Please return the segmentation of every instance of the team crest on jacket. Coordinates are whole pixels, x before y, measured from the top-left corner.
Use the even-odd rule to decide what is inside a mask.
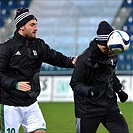
[[[98,63],[95,63],[94,68],[98,68],[99,67]]]
[[[115,63],[113,59],[112,58],[111,61],[111,65],[113,65],[114,67]]]
[[[34,57],[35,56],[37,56],[37,51],[33,50]]]
[[[20,51],[17,51],[15,55],[21,55]]]

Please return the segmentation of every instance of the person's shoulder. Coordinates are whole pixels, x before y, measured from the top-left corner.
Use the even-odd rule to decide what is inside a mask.
[[[7,40],[3,41],[0,45],[2,47],[6,47],[10,46],[10,44],[14,42],[14,43],[16,42],[12,39],[14,38],[8,38]]]
[[[112,51],[111,50],[108,54],[109,57],[117,58],[119,56],[117,54]]]
[[[86,64],[90,58],[90,52],[88,48],[84,50],[78,57],[78,61],[83,63]]]
[[[46,42],[41,38],[35,38],[35,40],[41,42]]]
[[[42,49],[46,48],[44,49],[49,49],[50,48],[49,45],[45,42],[46,41],[40,38],[36,38],[35,41],[36,45],[39,47],[44,48]]]
[[[79,58],[86,60],[89,56],[91,51],[90,52],[89,48],[86,48],[79,56]]]
[[[35,41],[40,44],[42,45],[46,45],[45,41],[44,40],[40,38],[36,38]]]
[[[95,62],[94,61],[91,56],[92,56],[92,50],[91,52],[90,47],[86,48],[78,57],[78,62],[82,62],[83,65],[84,63],[84,65],[89,67],[93,67]]]
[[[5,40],[2,44],[8,44],[9,42],[13,42],[14,41],[13,37],[11,38],[9,38]]]

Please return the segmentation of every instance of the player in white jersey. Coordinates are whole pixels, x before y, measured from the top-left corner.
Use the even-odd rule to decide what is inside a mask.
[[[15,18],[16,26],[17,30],[15,31],[14,36],[2,44],[0,46],[0,81],[2,90],[1,91],[2,115],[1,114],[2,126],[2,133],[17,133],[21,124],[25,131],[25,133],[29,132],[34,133],[46,133],[46,124],[40,109],[37,102],[37,98],[40,94],[40,90],[39,74],[41,66],[43,62],[52,65],[60,67],[69,68],[74,68],[75,60],[74,58],[68,57],[59,52],[55,50],[50,48],[48,44],[45,43],[45,41],[39,38],[36,38],[36,33],[38,29],[37,26],[37,20],[34,15],[30,14],[28,9],[24,8],[21,9],[17,9],[16,17]]]
[[[2,126],[5,133],[7,132],[10,133],[17,133],[17,131],[19,131],[19,128],[21,124],[25,131],[25,133],[28,133],[34,131],[38,129],[38,127],[43,130],[46,130],[46,124],[44,119],[43,119],[41,111],[37,103],[38,102],[36,102],[31,105],[27,107],[15,106],[2,105],[2,116],[7,116],[5,117],[4,118],[4,122]],[[16,122],[13,121],[15,120]]]

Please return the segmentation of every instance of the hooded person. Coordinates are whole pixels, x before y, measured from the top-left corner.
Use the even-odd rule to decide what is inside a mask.
[[[100,123],[111,133],[117,132],[118,133],[129,133],[127,124],[123,116],[121,113],[117,103],[117,94],[115,93],[123,92],[121,101],[124,102],[127,100],[127,94],[121,90],[122,86],[122,85],[117,77],[115,72],[115,68],[117,63],[117,55],[107,47],[107,40],[110,33],[114,30],[107,21],[103,21],[99,23],[97,31],[96,30],[97,35],[90,43],[89,47],[79,56],[70,81],[70,85],[74,93],[75,116],[76,118],[76,133],[96,133],[99,125]]]

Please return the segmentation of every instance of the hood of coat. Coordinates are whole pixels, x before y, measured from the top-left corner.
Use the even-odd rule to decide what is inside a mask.
[[[90,59],[93,61],[98,62],[102,62],[102,63],[106,62],[109,58],[113,58],[113,59],[117,60],[117,54],[113,53],[115,52],[110,51],[106,54],[105,54],[101,51],[97,45],[96,41],[94,40],[90,42],[90,47],[88,48],[89,52],[88,51]]]

